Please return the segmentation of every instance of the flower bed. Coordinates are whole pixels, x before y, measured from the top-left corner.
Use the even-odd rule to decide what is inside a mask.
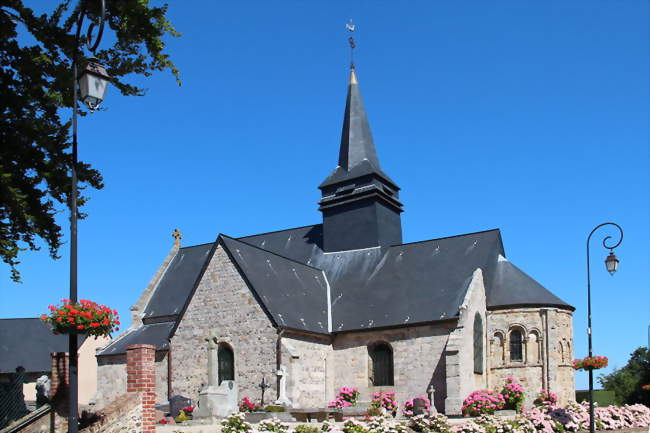
[[[484,390],[478,390],[473,392],[463,401],[462,410],[463,415],[468,416],[477,416],[485,414],[492,414],[497,410],[503,409],[506,403],[503,394],[493,390],[482,389]]]
[[[63,299],[61,305],[53,305],[47,306],[51,313],[41,315],[41,320],[49,324],[55,334],[69,334],[73,333],[84,334],[97,337],[102,336],[108,336],[113,332],[118,332],[120,323],[118,314],[116,310],[112,310],[108,307],[88,300],[81,300],[78,302],[73,302],[68,299]]]

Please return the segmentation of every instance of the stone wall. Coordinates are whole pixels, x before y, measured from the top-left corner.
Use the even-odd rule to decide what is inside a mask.
[[[575,398],[574,372],[572,368],[573,352],[572,312],[553,308],[518,308],[492,311],[488,312],[488,330],[489,364],[490,376],[488,386],[497,387],[504,383],[507,377],[513,377],[523,385],[526,391],[525,406],[530,406],[536,395],[541,389],[549,389],[558,395],[561,405]],[[523,361],[512,361],[510,351],[510,334],[514,329],[521,330],[523,337]]]
[[[207,382],[207,338],[216,337],[218,341],[228,343],[233,350],[235,361],[235,377],[239,390],[239,398],[248,397],[257,401],[260,394],[259,384],[263,376],[272,386],[266,393],[274,399],[276,394],[276,352],[277,332],[224,250],[220,245],[216,250],[181,320],[178,328],[172,339],[172,357],[173,393],[183,395],[197,401],[200,390]]]
[[[332,384],[335,373],[334,369],[327,364],[332,362],[332,352],[331,339],[327,337],[321,337],[292,333],[285,333],[282,337],[281,365],[285,367],[288,373],[287,384],[287,393],[293,407],[324,407],[325,403],[333,398]]]
[[[360,401],[370,401],[373,393],[379,391],[394,390],[400,403],[419,395],[426,395],[429,386],[433,385],[436,390],[435,405],[441,411],[446,397],[446,371],[443,353],[450,333],[450,323],[442,323],[437,325],[425,325],[386,330],[355,332],[336,335],[333,342],[333,371],[330,375],[332,379],[334,391],[343,386],[358,387],[361,393]],[[378,342],[389,343],[393,351],[394,386],[376,387],[371,383],[370,361],[368,346]],[[334,397],[333,392],[327,396],[328,401]]]
[[[456,415],[461,413],[462,402],[473,390],[486,388],[488,375],[485,352],[486,342],[486,298],[483,277],[481,269],[477,269],[474,273],[462,303],[459,310],[459,318],[455,328],[451,333],[447,347],[445,351],[447,396],[444,407],[445,413]],[[474,326],[477,315],[481,318],[483,331],[480,337],[483,342],[482,366],[481,373],[475,373],[474,364]]]
[[[94,398],[96,403],[95,407],[98,409],[104,408],[107,404],[126,392],[127,386],[126,355],[122,354],[120,355],[106,355],[97,357],[97,392]],[[156,352],[155,364],[156,384],[156,402],[167,402],[167,371],[168,373],[166,352]]]

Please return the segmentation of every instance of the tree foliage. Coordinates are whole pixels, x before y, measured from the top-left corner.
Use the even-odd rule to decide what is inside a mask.
[[[640,403],[650,406],[650,389],[643,389],[644,385],[650,385],[650,351],[644,347],[639,347],[632,353],[628,362],[624,367],[615,370],[610,374],[598,376],[599,381],[605,390],[614,391],[617,404],[629,404]]]
[[[72,59],[75,43],[76,24],[81,10],[81,3],[73,4],[71,0],[59,2],[51,12],[38,14],[19,0],[0,0],[0,258],[11,267],[12,280],[21,281],[17,267],[21,250],[39,250],[38,239],[44,241],[52,258],[56,258],[61,245],[62,229],[56,222],[55,216],[68,201],[71,190],[71,125],[70,116],[72,104]],[[166,17],[167,6],[152,7],[147,0],[106,0],[106,21],[105,36],[96,55],[112,78],[112,84],[124,95],[144,95],[144,90],[125,81],[130,74],[150,75],[156,71],[169,70],[180,84],[178,71],[165,52],[164,37],[179,35]],[[89,187],[99,189],[103,187],[101,174],[87,163],[79,162],[77,168],[80,190],[78,202],[80,208],[87,201],[82,189]],[[96,19],[100,4],[99,0],[86,0],[87,23]],[[86,60],[83,50],[79,50],[79,64],[82,68]],[[107,46],[106,39],[114,39],[113,46]]]

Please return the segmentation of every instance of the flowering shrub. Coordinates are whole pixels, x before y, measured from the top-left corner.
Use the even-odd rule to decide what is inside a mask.
[[[286,433],[289,429],[289,425],[280,421],[280,420],[274,417],[273,418],[261,421],[258,425],[257,430],[261,432],[265,432]]]
[[[492,415],[483,415],[474,421],[484,428],[487,433],[536,433],[535,429],[532,424],[522,416],[518,416],[514,419],[506,419]]]
[[[117,311],[88,300],[81,300],[78,302],[73,302],[68,299],[62,299],[62,305],[51,305],[47,307],[50,311],[49,315],[44,314],[40,316],[41,321],[51,324],[54,334],[68,334],[72,333],[85,334],[96,337],[103,336],[109,336],[111,332],[120,330],[118,326],[120,323]]]
[[[502,396],[505,401],[504,409],[516,410],[517,412],[521,412],[523,408],[524,396],[524,388],[511,377],[508,377],[501,391]]]
[[[341,408],[345,407],[356,406],[358,398],[360,394],[357,388],[341,387],[335,399],[328,403],[328,407],[333,408]]]
[[[414,402],[416,399],[420,399],[424,401],[425,405],[425,412],[429,412],[431,404],[429,400],[426,396],[419,396],[409,400],[404,403],[403,412],[404,416],[408,418],[412,417],[414,414]]]
[[[369,433],[369,428],[365,423],[358,421],[354,419],[350,419],[345,421],[342,428],[343,433]]]
[[[479,424],[473,421],[470,421],[452,426],[449,433],[487,433],[485,428]]]
[[[384,417],[373,417],[367,420],[366,425],[367,430],[372,433],[408,433],[408,430],[404,424],[400,423],[397,424],[393,423]]]
[[[373,394],[371,404],[372,408],[380,409],[384,409],[387,413],[395,413],[398,408],[397,402],[394,391],[388,391],[385,393],[377,392]]]
[[[441,414],[437,414],[432,416],[418,415],[411,417],[410,420],[409,427],[413,430],[419,433],[447,433],[450,429],[450,425],[446,416]]]
[[[594,370],[603,368],[608,366],[608,358],[604,356],[594,356],[592,357],[586,357],[582,359],[575,359],[573,362],[573,368],[576,370]]]
[[[492,390],[487,390],[478,390],[473,392],[463,401],[462,410],[463,415],[468,416],[476,416],[484,414],[491,414],[498,410],[502,409],[505,405],[505,400],[503,394],[497,392]]]
[[[556,407],[558,403],[558,399],[557,395],[547,390],[541,389],[533,403],[536,407]]]
[[[222,433],[252,433],[253,429],[251,425],[245,421],[245,413],[233,413],[221,422],[222,429],[221,430]]]
[[[239,406],[239,411],[242,412],[251,412],[260,409],[259,405],[256,404],[250,401],[249,397],[245,397],[241,399]]]

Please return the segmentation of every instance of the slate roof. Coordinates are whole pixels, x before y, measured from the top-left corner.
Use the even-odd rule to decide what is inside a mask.
[[[181,248],[169,265],[161,281],[155,289],[155,294],[145,308],[144,313],[144,318],[149,319],[167,316],[174,316],[179,314],[186,300],[190,294],[202,269],[206,262],[213,244],[209,243],[190,247]]]
[[[150,344],[156,346],[156,350],[161,351],[167,350],[169,346],[168,339],[176,321],[168,321],[166,322],[144,324],[137,328],[130,330],[113,341],[99,352],[99,355],[111,355],[122,354],[126,352],[126,348],[130,345],[137,344]]]
[[[51,352],[68,352],[68,335],[54,335],[48,325],[37,318],[17,318],[15,319],[0,319],[0,373],[13,373],[18,366],[24,367],[28,373],[33,372],[51,372]],[[86,336],[79,336],[79,347],[83,342]]]

